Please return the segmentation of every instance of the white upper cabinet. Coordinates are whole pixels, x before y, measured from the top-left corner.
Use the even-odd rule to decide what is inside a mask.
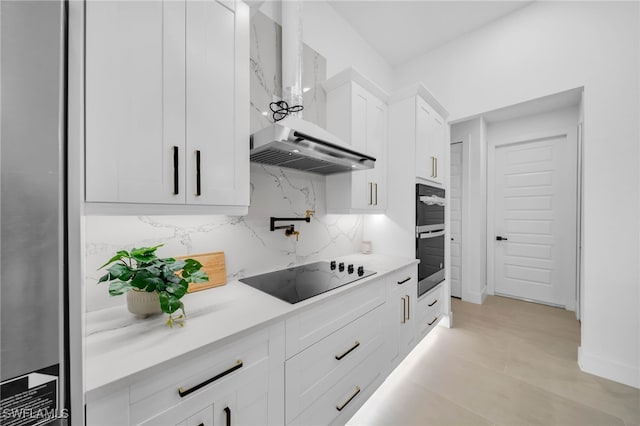
[[[86,202],[93,203],[166,204],[244,207],[249,205],[249,131],[248,38],[249,15],[247,6],[242,3],[207,1],[151,1],[140,2],[114,1],[86,2],[86,138],[85,142],[86,172]]]
[[[402,180],[394,179],[390,182],[392,190],[401,192],[404,187],[414,184],[416,180],[425,180],[444,187],[447,183],[449,142],[448,137],[449,133],[447,121],[448,113],[432,94],[421,84],[417,84],[393,93],[390,97],[389,103],[391,112],[389,117],[390,127],[393,134],[393,140],[396,150],[390,153],[392,163],[391,168],[396,175],[402,175]],[[404,204],[409,200],[393,200]],[[411,190],[411,200],[415,195]]]
[[[386,161],[387,137],[387,117],[386,94],[375,85],[353,69],[348,69],[326,81],[327,97],[327,130],[344,140],[354,150],[376,158],[375,167],[368,170],[327,176],[327,208],[330,213],[353,213],[380,212],[386,210],[387,190]]]
[[[415,151],[416,171],[416,177],[443,184],[446,171],[445,151],[446,147],[444,119],[423,99],[417,95],[416,100],[416,147]]]

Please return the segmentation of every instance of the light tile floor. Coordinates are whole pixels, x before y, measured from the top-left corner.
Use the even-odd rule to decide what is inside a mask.
[[[577,350],[580,340],[580,326],[573,313],[562,309],[500,297],[489,296],[482,306],[452,299],[454,327],[450,329],[439,327],[425,338],[351,419],[349,425],[541,425],[601,425],[640,426],[640,390],[581,372],[577,364]]]

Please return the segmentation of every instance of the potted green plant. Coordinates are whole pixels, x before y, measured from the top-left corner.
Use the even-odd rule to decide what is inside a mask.
[[[197,260],[191,259],[177,260],[173,258],[158,258],[155,253],[163,244],[152,247],[133,248],[130,252],[125,250],[119,251],[103,265],[99,269],[109,266],[106,274],[99,279],[98,283],[109,281],[109,292],[111,296],[121,295],[127,293],[127,304],[131,313],[144,317],[150,314],[163,312],[169,315],[167,325],[172,326],[176,323],[183,327],[182,321],[185,317],[184,305],[180,299],[186,294],[190,282],[204,282],[208,280],[206,273],[200,270],[202,266]],[[179,310],[183,311],[180,315],[174,318],[174,313]]]

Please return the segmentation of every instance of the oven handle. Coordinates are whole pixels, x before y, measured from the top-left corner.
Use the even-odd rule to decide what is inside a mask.
[[[435,195],[431,195],[433,196],[419,196],[419,201],[427,205],[432,205],[445,206],[445,199],[437,196]],[[435,177],[437,176],[432,176]]]
[[[421,234],[427,232],[441,231],[445,229],[444,223],[439,223],[441,224],[426,225],[422,225],[416,226],[416,234]]]
[[[434,238],[442,236],[444,236],[445,232],[444,230],[436,232],[431,232],[421,233],[417,234],[417,238],[421,239]]]

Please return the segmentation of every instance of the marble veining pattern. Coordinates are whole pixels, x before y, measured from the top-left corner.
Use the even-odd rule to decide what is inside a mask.
[[[363,218],[358,215],[327,215],[325,204],[325,184],[324,177],[312,174],[251,163],[251,204],[248,215],[243,217],[213,215],[207,216],[92,216],[86,217],[86,290],[87,312],[124,304],[124,297],[109,297],[106,284],[97,285],[97,279],[105,272],[96,270],[117,250],[164,243],[158,254],[164,257],[219,251],[225,251],[227,271],[227,280],[231,280],[289,266],[327,258],[341,256],[359,251],[362,238]],[[269,217],[304,217],[306,210],[316,210],[315,214],[310,223],[296,222],[295,226],[301,233],[298,241],[293,237],[286,237],[282,230],[271,232],[269,228]]]
[[[252,133],[271,124],[272,118],[269,106],[270,102],[282,99],[282,33],[281,26],[260,12],[256,12],[251,18],[250,35],[250,129]],[[326,59],[316,51],[304,43],[303,48],[303,70],[302,81],[303,87],[308,89],[303,95],[304,119],[314,123],[321,127],[326,129],[326,94],[321,84],[326,80]]]

